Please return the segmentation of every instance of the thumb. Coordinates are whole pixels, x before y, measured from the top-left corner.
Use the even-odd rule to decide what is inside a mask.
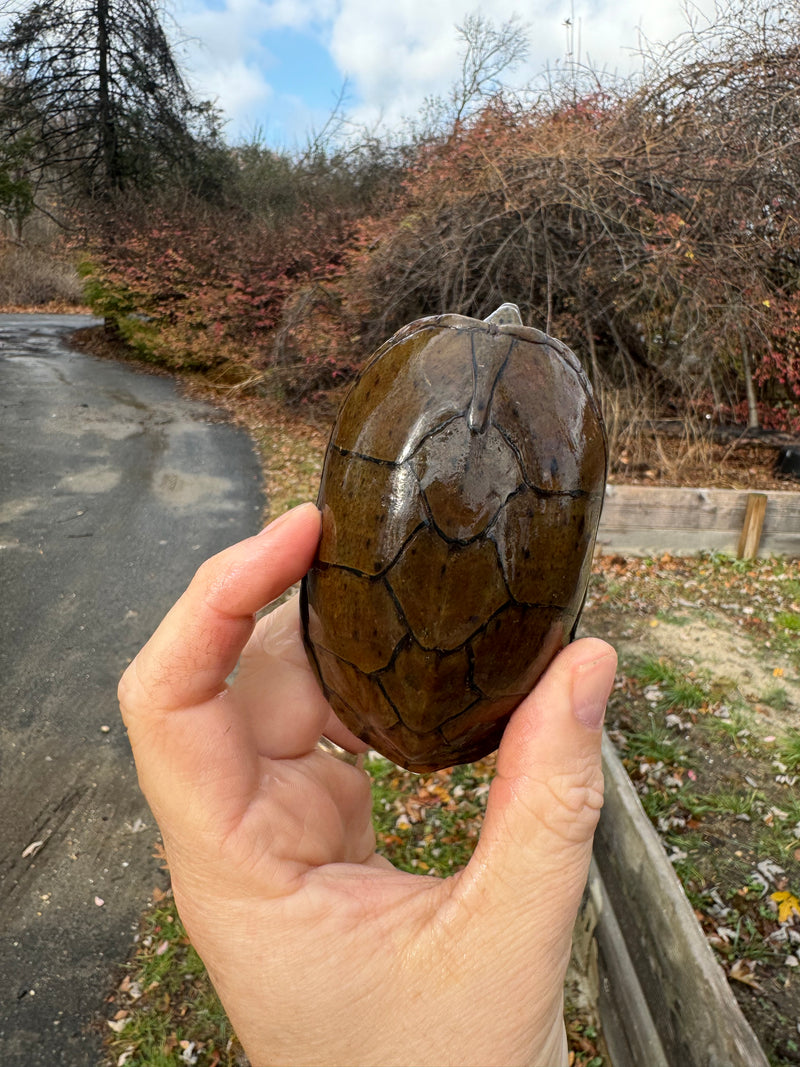
[[[562,939],[567,938],[566,951],[588,873],[593,837],[602,804],[601,727],[616,668],[616,652],[602,640],[586,638],[572,643],[557,656],[532,692],[515,711],[504,733],[473,870],[481,891],[509,921],[519,917],[544,949],[543,939],[560,955]]]

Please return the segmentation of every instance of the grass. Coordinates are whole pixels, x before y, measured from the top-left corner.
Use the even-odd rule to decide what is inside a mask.
[[[649,724],[640,730],[634,730],[628,734],[626,754],[630,759],[650,761],[656,763],[660,762],[669,765],[677,763],[681,756],[679,743],[669,732],[665,727],[659,725],[651,718]]]
[[[199,957],[191,945],[176,910],[170,893],[144,915],[134,954],[116,991],[106,1040],[107,1064],[128,1067],[184,1067],[188,1063],[200,1067],[236,1067],[243,1062],[243,1054]]]
[[[742,791],[722,789],[712,793],[686,793],[682,798],[683,805],[695,816],[700,816],[711,813],[725,814],[731,816],[746,815],[750,818],[757,814],[758,809],[763,808],[765,800],[763,795],[758,789],[750,788]]]
[[[786,711],[790,704],[789,696],[785,687],[779,685],[770,688],[764,692],[761,698],[762,702],[778,712]]]
[[[800,769],[800,729],[792,727],[785,731],[783,735],[778,741],[776,748],[777,755],[781,762],[785,764],[789,770]]]
[[[456,767],[434,775],[414,776],[376,754],[369,759],[368,768],[373,784],[373,820],[382,852],[395,866],[407,871],[445,877],[463,868],[474,850],[483,816],[493,760]]]
[[[732,744],[738,751],[742,751],[752,746],[753,734],[753,717],[747,708],[735,703],[728,705],[724,705],[717,714],[704,717],[700,731],[712,741],[716,738],[726,740]]]
[[[795,972],[785,961],[798,951],[794,941],[778,939],[800,928],[796,915],[780,920],[775,897],[800,896],[800,801],[793,780],[800,772],[800,644],[797,626],[800,563],[782,560],[745,561],[710,555],[700,560],[672,559],[626,561],[612,565],[613,595],[606,595],[602,561],[584,630],[622,639],[619,676],[606,721],[643,806],[663,840],[676,873],[747,1017],[773,1065],[800,1065],[800,1042],[786,1040],[800,1014],[800,990]],[[686,643],[685,660],[674,637],[660,639],[666,626],[681,634],[688,620],[695,626]],[[702,626],[708,630],[708,645],[698,638]],[[676,596],[681,598],[679,619],[672,603]]]
[[[656,705],[659,709],[698,709],[708,702],[708,688],[691,673],[685,673],[663,658],[646,657],[633,667],[633,675],[644,685],[657,687],[660,691]]]

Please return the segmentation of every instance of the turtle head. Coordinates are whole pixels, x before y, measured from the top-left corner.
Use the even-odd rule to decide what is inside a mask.
[[[495,326],[518,325],[522,325],[522,321],[518,305],[508,302],[502,304],[490,315],[484,321]]]

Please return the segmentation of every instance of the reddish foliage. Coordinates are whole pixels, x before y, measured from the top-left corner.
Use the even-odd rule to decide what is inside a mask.
[[[143,331],[151,324],[157,328],[158,339],[148,338],[148,344],[159,347],[155,354],[173,366],[198,366],[208,368],[229,361],[244,361],[259,369],[275,363],[275,338],[288,298],[304,286],[341,273],[341,251],[351,228],[346,218],[306,211],[278,227],[230,212],[198,210],[196,205],[183,213],[157,206],[125,215],[118,211],[95,232],[92,250],[96,263],[95,274],[105,301],[117,309],[121,324],[131,311],[146,318]]]
[[[171,364],[209,366],[233,360],[270,372],[287,398],[298,402],[335,392],[394,330],[417,317],[446,311],[485,316],[504,300],[519,302],[524,319],[565,340],[585,361],[596,383],[658,395],[664,405],[713,394],[715,413],[738,408],[748,367],[760,395],[764,425],[790,427],[800,419],[800,303],[793,280],[800,249],[800,224],[786,177],[777,189],[775,174],[792,175],[795,123],[771,129],[771,152],[763,152],[764,116],[777,114],[769,83],[761,101],[758,66],[734,68],[753,83],[741,100],[725,88],[723,63],[719,85],[715,67],[695,73],[688,89],[674,78],[633,92],[598,92],[520,107],[499,99],[411,153],[401,180],[369,201],[316,199],[314,190],[279,224],[254,213],[187,204],[116,214],[101,226],[94,246],[102,282],[126,312],[134,309],[154,318],[158,330],[146,342]],[[692,95],[707,79],[701,109]]]

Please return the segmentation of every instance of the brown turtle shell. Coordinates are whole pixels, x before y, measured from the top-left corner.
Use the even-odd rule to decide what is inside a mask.
[[[327,449],[318,500],[323,518],[319,552],[300,589],[303,631],[308,657],[330,703],[347,728],[406,769],[426,771],[477,759],[496,748],[508,718],[558,651],[573,637],[583,603],[606,480],[606,438],[600,413],[578,359],[564,344],[522,324],[516,306],[505,304],[485,321],[451,314],[421,319],[402,329],[373,355],[344,401]]]

